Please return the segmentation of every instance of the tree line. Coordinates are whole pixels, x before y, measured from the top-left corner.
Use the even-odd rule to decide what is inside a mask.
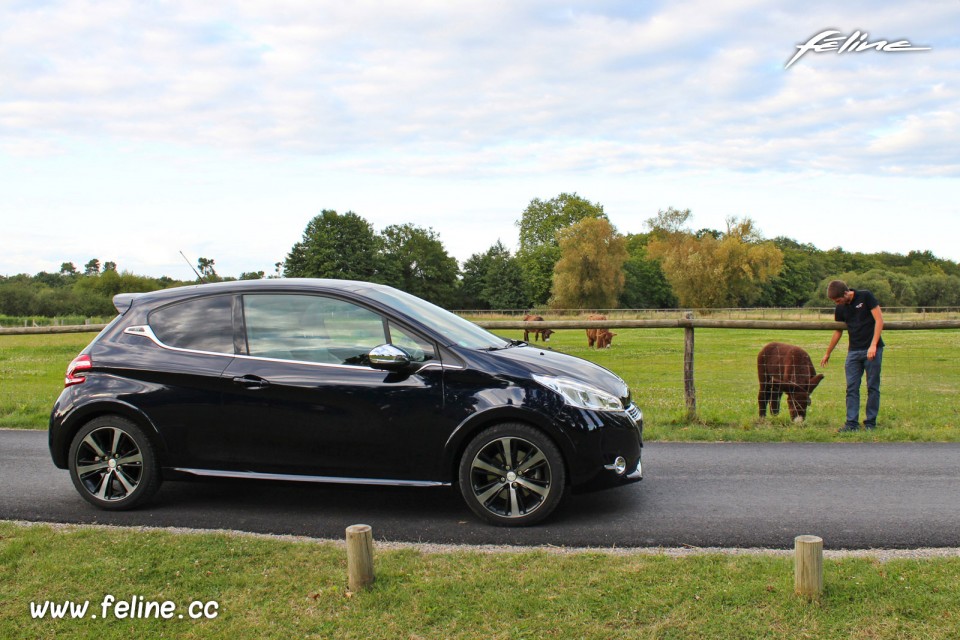
[[[764,239],[750,218],[728,218],[725,229],[691,229],[692,211],[668,208],[647,219],[643,233],[620,234],[600,205],[574,194],[563,193],[549,200],[533,199],[517,219],[519,246],[514,253],[499,240],[487,250],[473,254],[462,264],[448,254],[435,230],[410,224],[391,225],[379,232],[358,213],[324,210],[308,222],[302,236],[269,276],[263,271],[241,273],[239,279],[274,277],[316,277],[371,281],[394,286],[450,309],[549,309],[779,307],[832,306],[825,294],[826,282],[837,277],[855,288],[869,288],[885,307],[960,307],[960,265],[922,250],[905,254],[847,252],[840,248],[825,250],[784,237]],[[196,281],[153,278],[118,270],[116,263],[90,259],[81,271],[71,262],[63,263],[59,272],[0,276],[0,314],[14,316],[112,315],[112,295],[227,279],[216,272],[214,259],[199,258]]]

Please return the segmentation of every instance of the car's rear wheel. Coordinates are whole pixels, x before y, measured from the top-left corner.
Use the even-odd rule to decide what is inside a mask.
[[[566,473],[561,452],[550,438],[543,432],[527,425],[516,423],[506,423],[484,430],[469,443],[461,459],[459,469],[459,484],[461,492],[469,508],[481,518],[491,523],[506,526],[524,526],[534,524],[549,516],[563,498],[566,482]]]
[[[161,482],[160,472],[153,446],[146,434],[137,424],[118,416],[102,416],[85,424],[74,437],[69,451],[69,467],[71,478],[82,497],[99,508],[110,510],[120,510],[132,508],[145,502],[156,492]]]

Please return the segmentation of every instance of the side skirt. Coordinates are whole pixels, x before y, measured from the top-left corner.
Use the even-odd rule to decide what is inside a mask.
[[[386,486],[415,487],[447,487],[452,485],[446,482],[432,481],[402,480],[317,476],[252,472],[181,468],[172,468],[171,471],[193,476],[217,478],[230,478],[300,482],[340,484]]]

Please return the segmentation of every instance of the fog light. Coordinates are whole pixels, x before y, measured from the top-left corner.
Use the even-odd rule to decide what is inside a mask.
[[[605,465],[605,469],[614,471],[618,475],[622,475],[625,473],[627,464],[625,458],[619,456],[614,460],[613,464]]]

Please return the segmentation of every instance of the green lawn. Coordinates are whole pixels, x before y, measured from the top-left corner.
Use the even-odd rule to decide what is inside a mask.
[[[708,555],[673,557],[668,555],[528,552],[493,554],[466,552],[428,554],[412,549],[375,552],[376,582],[370,590],[354,594],[347,592],[345,550],[337,545],[218,534],[175,534],[159,531],[77,528],[55,530],[45,525],[0,525],[0,637],[61,638],[149,637],[204,638],[531,638],[864,638],[956,638],[960,622],[960,558],[878,561],[871,559],[824,560],[825,592],[819,601],[809,602],[794,595],[791,557]],[[107,594],[126,600],[171,601],[179,608],[172,619],[117,619],[112,611],[103,619],[101,604]],[[29,604],[49,601],[91,602],[86,619],[33,619]],[[191,602],[217,602],[216,618],[193,620],[185,612]]]
[[[52,407],[63,386],[64,375],[68,364],[97,335],[93,333],[76,334],[32,335],[22,336],[0,335],[0,428],[46,429]]]
[[[677,329],[616,330],[613,349],[598,351],[587,348],[584,331],[565,329],[554,334],[549,347],[594,361],[618,373],[631,385],[637,404],[644,410],[647,440],[807,441],[861,440],[882,441],[960,441],[960,330],[889,331],[884,334],[887,345],[884,356],[880,428],[874,433],[836,434],[844,419],[844,375],[845,341],[834,353],[804,425],[791,424],[785,407],[780,417],[761,422],[757,418],[756,354],[765,343],[776,340],[799,345],[808,350],[817,368],[831,333],[824,331],[791,331],[696,329],[695,371],[699,421],[687,421],[682,380],[683,330]],[[50,409],[62,386],[62,379],[67,364],[94,337],[94,333],[39,336],[0,336],[0,427],[36,429],[46,428]],[[523,337],[520,331],[497,331],[505,337]]]

